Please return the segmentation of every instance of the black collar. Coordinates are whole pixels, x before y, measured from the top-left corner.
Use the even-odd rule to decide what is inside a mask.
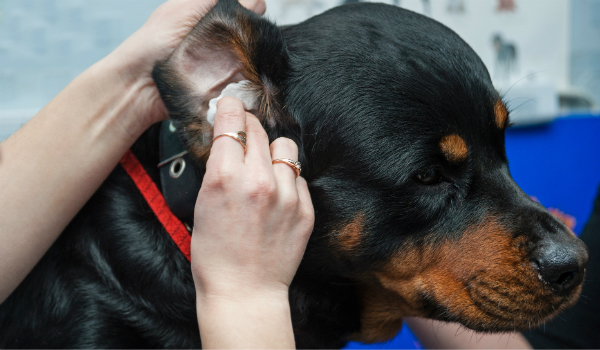
[[[177,135],[176,130],[172,125],[170,121],[162,121],[159,139],[160,178],[163,196],[174,215],[178,217],[182,222],[190,227],[193,227],[194,208],[200,188],[205,170],[205,164],[196,164],[187,153],[183,143]]]

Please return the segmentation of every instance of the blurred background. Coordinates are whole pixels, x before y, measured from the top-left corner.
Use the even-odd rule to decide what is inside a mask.
[[[600,0],[388,0],[383,2],[399,6],[427,15],[449,26],[465,39],[478,53],[486,64],[498,89],[503,92],[511,107],[514,121],[520,124],[540,123],[577,111],[597,111],[600,96]],[[79,73],[107,54],[141,25],[162,0],[0,0],[0,140],[4,139],[43,106]],[[297,23],[340,4],[357,0],[267,0],[267,16],[282,25]]]
[[[514,121],[520,124],[544,122],[575,111],[598,111],[600,98],[600,0],[388,0],[383,2],[400,6],[429,16],[451,27],[474,48],[486,64],[498,89],[503,92],[512,109]],[[44,105],[80,72],[107,54],[141,25],[162,0],[0,0],[0,140],[5,138]],[[343,3],[357,0],[267,0],[267,16],[282,25],[297,23]]]
[[[504,93],[512,111],[513,120],[519,124],[528,124],[545,122],[574,111],[597,111],[600,96],[600,0],[389,0],[382,1],[430,16],[452,28],[474,48],[486,64],[498,89]],[[43,106],[71,80],[86,68],[106,55],[141,25],[162,0],[0,0],[0,140],[4,139]],[[340,4],[357,0],[267,0],[267,16],[282,25],[297,23]]]
[[[600,178],[600,106],[600,0],[389,0],[380,2],[403,7],[436,19],[453,29],[472,46],[487,66],[496,87],[504,96],[516,126],[507,132],[507,151],[513,177],[526,192],[571,222],[575,232],[580,233],[588,217]],[[157,0],[0,0],[0,141],[12,134],[83,70],[106,55],[143,24],[152,11],[164,1]],[[297,23],[333,7],[357,0],[266,0],[268,9],[266,16],[282,25]],[[388,344],[378,344],[373,347],[390,347],[419,348],[419,344],[406,327],[401,335]],[[361,347],[365,345],[350,343],[349,347]]]

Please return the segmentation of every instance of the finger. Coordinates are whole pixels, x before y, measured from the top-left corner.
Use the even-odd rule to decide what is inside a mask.
[[[248,164],[252,164],[252,166],[259,166],[271,170],[271,154],[269,148],[269,140],[267,135],[259,120],[255,116],[250,113],[246,113],[246,131],[248,135],[247,145],[246,162]]]
[[[281,198],[292,203],[296,202],[298,198],[296,183],[297,174],[293,167],[286,163],[276,163],[272,165],[277,185],[278,191]],[[272,160],[281,159],[289,159],[295,161],[298,159],[298,148],[296,144],[293,140],[282,137],[275,140],[270,147]]]
[[[266,10],[266,4],[264,0],[240,0],[239,3],[246,8],[260,15],[264,14]]]
[[[240,100],[232,97],[223,97],[217,104],[217,111],[215,116],[213,137],[217,137],[214,141],[211,150],[211,158],[237,160],[243,162],[245,152],[244,148],[240,142],[232,137],[226,136],[218,137],[225,133],[235,133],[246,130],[246,113]]]
[[[298,159],[298,148],[295,142],[289,138],[281,137],[273,142],[270,147],[271,156],[272,160],[281,159],[289,159],[295,161]],[[297,174],[293,167],[285,163],[277,163],[272,165],[276,176],[287,179],[289,183],[295,182]]]
[[[298,177],[296,181],[296,185],[300,207],[305,218],[305,219],[310,220],[312,226],[314,224],[314,209],[311,198],[308,188],[306,180],[302,177]],[[310,235],[311,230],[308,235]]]

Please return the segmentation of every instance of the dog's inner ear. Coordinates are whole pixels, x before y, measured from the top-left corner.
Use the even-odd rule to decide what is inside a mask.
[[[284,77],[288,70],[288,56],[280,29],[273,24],[240,6],[236,0],[221,0],[199,22],[176,49],[167,61],[159,63],[154,69],[153,76],[173,122],[188,147],[197,158],[205,159],[213,137],[212,119],[216,108],[216,100],[210,101],[222,95],[238,97],[244,102],[244,107],[258,117],[266,127],[275,128],[293,121],[284,110],[284,100],[282,84]]]

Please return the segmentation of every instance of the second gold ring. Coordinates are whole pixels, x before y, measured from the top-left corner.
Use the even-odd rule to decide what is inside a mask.
[[[279,163],[283,163],[289,165],[296,173],[296,177],[298,177],[300,175],[301,171],[301,163],[290,159],[276,159],[271,162],[274,164]]]

